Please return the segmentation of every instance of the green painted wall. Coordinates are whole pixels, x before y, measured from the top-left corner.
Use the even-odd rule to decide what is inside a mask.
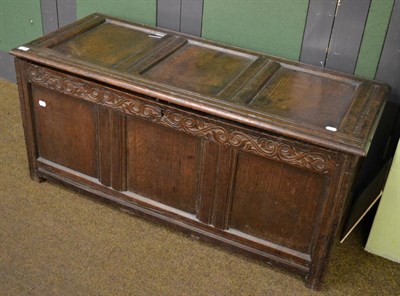
[[[202,34],[203,37],[229,44],[247,48],[282,57],[295,60],[299,59],[309,0],[204,0],[204,8]]]
[[[40,0],[0,0],[0,50],[4,51],[8,51],[15,47],[28,42],[43,35],[40,5]]]
[[[372,0],[363,37],[357,62],[355,71],[355,75],[363,76],[370,79],[374,78],[376,72],[386,33],[390,18],[394,0]]]
[[[113,1],[109,0],[77,0],[77,15],[78,19],[79,19],[92,13],[97,12],[141,23],[152,25],[156,25],[156,7],[157,5],[156,0],[117,0]]]
[[[373,224],[365,249],[370,252],[400,263],[400,181],[400,142],[399,142],[383,193]]]
[[[298,60],[300,53],[309,0],[204,0],[204,9],[202,33],[203,37],[238,46],[252,49],[274,55],[291,59]],[[42,27],[40,7],[40,0],[0,0],[0,50],[5,51],[34,39],[42,35]],[[356,67],[355,74],[369,78],[374,78],[381,52],[394,0],[372,0],[370,10]],[[157,0],[77,0],[77,17],[81,18],[94,12],[99,12],[127,19],[152,25],[156,25],[156,12]]]

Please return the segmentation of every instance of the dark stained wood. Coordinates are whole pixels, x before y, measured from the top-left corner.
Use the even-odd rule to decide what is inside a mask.
[[[48,34],[44,36],[33,41],[33,44],[39,44],[44,47],[51,48],[56,46],[75,36],[82,34],[89,31],[94,28],[104,23],[105,19],[98,15],[97,16],[87,17],[80,20],[72,24],[65,26],[58,30]]]
[[[313,232],[315,228],[314,222],[318,217],[318,206],[326,202],[321,199],[326,181],[324,176],[294,167],[288,167],[281,163],[264,159],[246,154],[240,152],[238,162],[232,208],[230,227],[251,235],[295,250],[304,253],[310,253],[312,244]]]
[[[126,156],[127,152],[126,145],[126,118],[119,113],[113,111],[110,115],[111,131],[111,141],[110,146],[108,150],[111,155],[111,187],[117,190],[122,191],[126,190],[127,183],[126,178]]]
[[[18,85],[20,105],[20,109],[24,131],[24,136],[26,144],[29,169],[30,177],[34,180],[40,182],[45,180],[38,175],[37,161],[36,160],[38,157],[38,148],[36,144],[36,140],[34,118],[31,102],[31,98],[29,86],[27,82],[26,68],[23,62],[19,59],[15,59],[16,74]]]
[[[192,214],[196,213],[196,202],[198,186],[199,165],[200,151],[200,140],[194,137],[190,136],[150,124],[142,120],[129,119],[127,126],[127,175],[128,177],[127,188],[130,191]]]
[[[131,69],[136,66],[142,64],[147,60],[151,60],[149,52],[153,54],[153,53],[164,52],[165,47],[170,47],[173,42],[177,39],[170,35],[166,35],[162,36],[148,34],[154,37],[156,41],[149,44],[151,45],[141,51],[132,53],[126,58],[121,60],[117,63],[112,66],[119,71],[127,71],[127,69]],[[139,68],[139,72],[141,68]]]
[[[98,129],[98,150],[99,155],[98,162],[99,180],[103,185],[107,186],[111,186],[111,166],[112,162],[111,155],[109,152],[110,146],[111,148],[113,144],[112,139],[111,110],[103,107],[99,105],[97,113],[98,115],[97,121]]]
[[[60,95],[59,93],[35,86],[31,89],[32,97],[32,103],[34,112],[38,152],[38,156],[93,177],[97,177],[97,160],[96,125],[97,119],[94,105],[87,103],[65,95]]]
[[[265,259],[278,266],[282,266],[299,274],[306,276],[308,272],[308,265],[309,259],[293,260],[287,260],[287,258],[294,258],[298,259],[295,254],[288,249],[280,248],[278,254],[274,254],[272,248],[263,246],[256,242],[249,240],[245,240],[233,233],[221,230],[212,226],[198,222],[189,216],[183,217],[181,212],[175,212],[173,208],[156,206],[154,204],[146,202],[143,198],[135,198],[120,192],[114,191],[107,187],[101,186],[95,179],[82,175],[53,163],[39,159],[38,175],[59,183],[68,185],[73,189],[77,189],[82,192],[88,194],[93,194],[97,197],[103,198],[123,207],[127,212],[160,222],[198,236],[207,241],[212,242],[241,253],[248,256],[263,260]]]
[[[136,73],[143,74],[154,66],[158,64],[163,60],[164,60],[184,46],[187,42],[187,40],[183,38],[177,37],[172,37],[170,42],[166,44],[157,51],[155,51],[145,57],[138,62],[132,65],[128,66],[128,73]]]
[[[212,208],[212,224],[221,229],[229,229],[229,222],[232,191],[233,182],[232,177],[235,173],[235,169],[236,163],[237,152],[230,147],[220,146],[218,153],[218,161],[215,189],[215,194],[213,203]]]
[[[318,234],[315,238],[316,240],[314,244],[319,246],[318,248],[314,247],[312,251],[312,259],[308,276],[307,286],[314,289],[319,289],[322,279],[325,274],[330,253],[335,239],[335,235],[338,231],[340,220],[338,217],[342,217],[343,212],[345,208],[346,199],[339,197],[348,194],[356,172],[355,168],[358,166],[359,159],[350,157],[349,155],[343,154],[337,161],[337,165],[343,169],[337,170],[332,177],[331,183],[327,188],[326,196],[327,200],[326,204],[319,210],[324,213],[324,217],[321,217],[315,222],[320,224],[316,228]]]
[[[360,158],[366,155],[388,93],[388,87],[382,84],[250,51],[221,45],[213,42],[95,14],[25,45],[29,50],[15,49],[21,108],[31,177],[35,180],[51,179],[110,200],[140,215],[166,223],[227,247],[290,269],[306,277],[308,286],[317,290],[323,277],[333,243]]]
[[[183,89],[206,95],[216,95],[220,92],[236,78],[243,71],[250,65],[255,57],[249,56],[244,56],[219,50],[215,48],[206,47],[199,44],[189,43],[167,59],[156,65],[151,69],[143,74],[146,78]],[[176,75],[176,73],[186,73],[183,75]]]
[[[264,112],[270,113],[279,117],[289,118],[294,121],[303,123],[322,128],[329,126],[338,128],[352,101],[357,86],[348,82],[341,81],[318,76],[301,71],[282,67],[278,71],[268,82],[263,89],[255,95],[249,103],[253,107]]]
[[[215,194],[218,169],[219,149],[219,145],[208,141],[204,141],[202,149],[201,162],[202,163],[200,180],[199,193],[199,198],[198,219],[203,222],[208,224],[212,224],[213,210]]]
[[[249,83],[248,83],[250,79],[254,79],[254,77],[257,73],[259,75],[261,71],[260,70],[267,65],[271,61],[264,57],[259,57],[239,76],[234,80],[226,87],[218,93],[217,97],[224,99],[232,99],[233,95],[238,92],[242,92],[242,87],[245,86],[249,87]]]
[[[151,48],[159,40],[156,38],[150,38],[146,32],[136,31],[125,27],[104,23],[87,32],[77,36],[53,48],[55,50],[66,56],[72,57],[100,65],[107,66],[113,66],[120,61],[125,59],[147,48]]]
[[[270,79],[278,72],[281,67],[279,63],[272,61],[268,60],[268,62],[262,64],[262,67],[255,73],[251,73],[250,80],[244,85],[240,88],[238,88],[236,94],[230,99],[235,102],[241,103],[243,105],[248,106],[248,103],[252,101],[254,97],[258,94]]]

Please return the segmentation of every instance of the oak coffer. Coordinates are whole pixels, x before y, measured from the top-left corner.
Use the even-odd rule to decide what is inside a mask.
[[[55,180],[118,203],[134,213],[172,225],[208,240],[291,269],[305,276],[309,287],[316,289],[320,284],[359,160],[366,156],[389,90],[387,85],[247,50],[232,47],[174,32],[133,23],[98,14],[94,14],[14,50],[23,122],[31,176],[35,181]]]

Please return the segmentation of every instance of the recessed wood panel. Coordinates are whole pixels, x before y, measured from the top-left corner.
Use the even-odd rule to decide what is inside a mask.
[[[234,194],[232,204],[230,227],[250,235],[305,253],[309,253],[312,242],[312,235],[317,217],[318,208],[324,189],[324,177],[318,174],[277,162],[240,152],[238,159]]]
[[[194,214],[196,211],[196,205],[200,168],[200,154],[201,140],[197,138],[181,133],[138,119],[129,118],[127,122],[127,187],[129,191],[133,192],[175,208]]]
[[[330,79],[305,72],[282,67],[264,87],[260,93],[250,102],[250,106],[262,111],[302,124],[306,124],[325,129],[325,126],[338,127],[349,109],[356,91],[356,86],[343,81]]]
[[[96,119],[96,106],[87,102],[47,89],[36,86],[32,87],[33,104],[39,153],[39,156],[43,158],[90,176],[97,177]]]
[[[71,39],[57,46],[53,49],[61,53],[65,56],[77,58],[81,60],[104,66],[111,66],[122,61],[129,56],[133,56],[141,51],[154,45],[159,39],[150,37],[148,33],[121,26],[105,23],[89,31]]]
[[[225,51],[221,48],[216,49],[209,47],[200,46],[195,44],[188,44],[161,63],[157,65],[143,75],[155,81],[164,83],[187,90],[206,95],[216,95],[221,91],[252,63],[256,56],[235,54],[231,51]]]

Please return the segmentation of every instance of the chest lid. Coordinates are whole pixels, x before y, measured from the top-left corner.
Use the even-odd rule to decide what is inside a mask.
[[[389,90],[386,85],[352,76],[250,51],[228,46],[170,31],[137,24],[97,14],[93,14],[77,22],[11,51],[15,56],[112,85],[243,124],[319,145],[325,147],[361,156],[365,156]]]

